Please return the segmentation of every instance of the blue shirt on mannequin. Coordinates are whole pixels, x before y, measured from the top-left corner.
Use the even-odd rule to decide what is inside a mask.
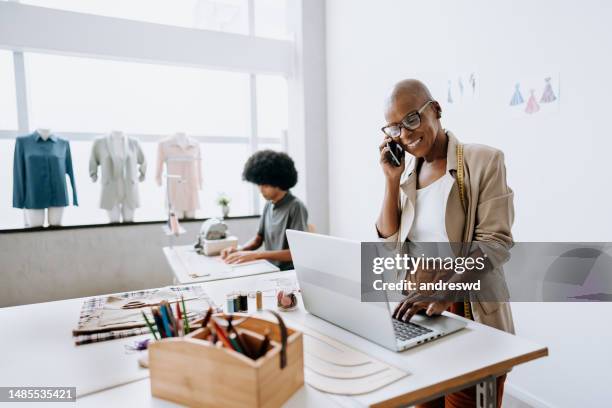
[[[29,135],[17,137],[15,146],[13,180],[13,208],[42,209],[50,207],[63,207],[69,205],[69,199],[66,180],[66,175],[69,175],[73,194],[73,205],[78,205],[69,142],[52,135],[45,141],[39,133],[35,132]]]

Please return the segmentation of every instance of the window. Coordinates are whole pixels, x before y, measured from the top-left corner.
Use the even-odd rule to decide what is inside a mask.
[[[242,169],[251,152],[251,115],[250,74],[163,65],[158,65],[36,53],[25,53],[25,77],[27,85],[30,129],[49,128],[56,134],[70,141],[79,205],[66,207],[62,225],[81,225],[107,223],[107,213],[99,208],[101,191],[100,179],[93,183],[89,175],[89,160],[94,138],[106,135],[112,130],[120,130],[139,139],[148,164],[146,179],[138,185],[141,205],[135,212],[135,221],[164,220],[167,216],[165,187],[156,185],[155,176],[158,142],[179,130],[198,140],[202,156],[203,189],[199,192],[200,208],[195,215],[199,218],[220,215],[221,211],[216,202],[220,194],[230,196],[230,216],[250,215],[258,211],[259,200],[253,201],[253,186],[242,180]],[[255,149],[270,148],[282,150],[287,127],[287,82],[283,76],[256,75],[257,138]],[[6,198],[0,205],[0,228],[19,228],[24,226],[22,210],[12,208],[12,161],[15,141],[10,137],[0,140],[0,157],[6,157],[0,170],[0,184]],[[15,92],[5,104],[15,117]],[[3,69],[13,82],[12,59],[8,68]],[[9,125],[16,129],[16,119]],[[262,137],[266,142],[257,142]]]
[[[254,11],[255,25],[254,30],[256,36],[278,39],[289,39],[290,35],[287,22],[287,7],[286,0],[253,0],[254,6]]]
[[[203,212],[212,216],[221,216],[221,209],[216,203],[219,194],[226,194],[231,200],[230,205],[230,216],[251,214],[252,186],[246,182],[242,181],[242,173],[243,167],[250,154],[248,146],[240,144],[225,144],[212,143],[202,146],[202,162],[204,186],[201,196]]]
[[[261,144],[258,146],[259,150],[269,150],[278,151],[280,152],[285,151],[285,150],[282,144],[278,143],[273,143],[269,144],[265,143],[267,144]]]
[[[288,95],[287,82],[285,78],[279,76],[263,75],[258,75],[256,80],[257,94],[257,114],[258,136],[262,138],[282,138],[288,127]]]
[[[17,130],[17,119],[14,72],[12,51],[0,50],[0,131],[5,130]]]
[[[247,35],[249,31],[249,0],[243,0],[86,0],[20,0],[24,4],[70,11],[160,24],[217,31]],[[284,40],[291,39],[287,21],[287,0],[253,0],[254,12],[254,32],[255,36]]]
[[[167,134],[181,131],[194,135],[237,136],[247,137],[249,133],[249,74],[215,71],[192,68],[112,61],[29,53],[26,56],[26,68],[30,99],[30,122],[33,127],[47,127],[63,131],[78,132],[107,132],[113,129],[139,134]]]
[[[202,156],[203,187],[199,194],[200,208],[194,216],[201,218],[220,215],[221,211],[216,202],[221,193],[230,197],[230,216],[253,215],[261,209],[256,187],[242,180],[242,168],[252,152],[268,146],[281,150],[287,145],[288,123],[288,95],[287,76],[291,74],[291,42],[263,42],[247,35],[281,39],[288,38],[286,0],[35,0],[21,0],[9,8],[17,18],[44,15],[50,24],[63,25],[57,36],[27,47],[37,52],[22,51],[19,43],[5,43],[6,50],[0,50],[0,159],[0,229],[24,227],[23,210],[12,208],[13,160],[16,136],[27,134],[38,128],[50,128],[53,134],[70,142],[79,207],[69,206],[64,210],[63,225],[89,225],[109,222],[107,212],[100,208],[101,176],[95,183],[89,176],[89,161],[94,140],[117,130],[139,140],[148,164],[146,179],[138,184],[140,206],[135,213],[135,221],[161,221],[167,218],[165,186],[158,186],[155,175],[159,141],[178,132],[184,132],[198,143]],[[197,55],[201,38],[214,43],[223,37],[227,37],[223,51],[230,55],[247,52],[240,63],[224,70],[225,59],[210,62],[215,69],[202,66],[200,60],[187,58],[173,63],[176,54],[161,46],[158,54],[142,59],[141,55],[130,55],[110,33],[101,33],[100,40],[88,48],[70,47],[72,37],[82,25],[77,23],[99,20],[85,14],[106,16],[109,29],[121,18],[123,28],[137,36],[143,26],[135,21],[237,33],[245,36],[232,38],[209,32],[181,31],[182,39],[171,47],[189,47],[189,55]],[[262,43],[267,54],[273,53],[279,57],[270,59],[257,53],[249,54],[251,45],[257,49]],[[160,39],[169,28],[151,25],[148,29]],[[78,12],[68,20],[52,9]],[[38,7],[35,14],[30,6]]]
[[[248,0],[86,0],[22,0],[22,3],[39,6],[77,12],[169,25],[244,34],[248,34]]]

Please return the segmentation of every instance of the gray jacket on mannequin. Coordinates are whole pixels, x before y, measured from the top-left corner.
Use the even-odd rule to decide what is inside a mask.
[[[139,208],[138,181],[143,181],[146,173],[147,163],[138,140],[125,136],[124,155],[116,151],[110,136],[95,139],[92,149],[89,165],[90,176],[95,183],[98,177],[98,165],[101,169],[101,192],[100,207],[106,210],[112,210],[117,204],[122,204],[131,208]]]

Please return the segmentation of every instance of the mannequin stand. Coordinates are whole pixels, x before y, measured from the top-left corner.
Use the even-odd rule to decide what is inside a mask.
[[[175,212],[176,216],[180,219],[195,219],[195,210],[193,211],[189,211],[175,210]]]
[[[111,223],[129,222],[133,222],[134,218],[134,209],[130,207],[123,204],[118,204],[112,209],[107,211],[108,216]]]
[[[47,222],[49,226],[61,226],[62,216],[63,218],[64,207],[52,207],[45,209],[25,209],[25,221],[26,227],[34,228],[35,227],[43,227],[45,220],[45,212],[47,212]]]

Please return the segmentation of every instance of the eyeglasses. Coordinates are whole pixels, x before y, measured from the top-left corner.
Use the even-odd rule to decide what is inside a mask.
[[[426,109],[429,104],[433,102],[432,100],[428,100],[418,111],[409,112],[400,122],[400,123],[388,125],[382,128],[382,131],[388,136],[394,138],[398,138],[401,134],[402,128],[412,131],[416,130],[420,126],[421,122],[421,113]]]

